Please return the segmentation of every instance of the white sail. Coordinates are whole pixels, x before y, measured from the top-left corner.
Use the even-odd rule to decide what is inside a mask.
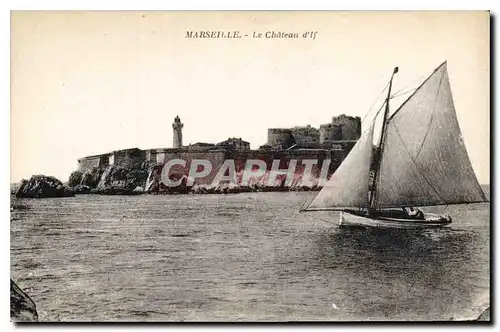
[[[368,195],[369,183],[369,175],[371,160],[373,141],[373,124],[361,137],[341,164],[331,177],[325,184],[323,188],[311,203],[306,210],[318,210],[329,209],[333,210],[338,209],[347,208],[368,207],[369,203]]]
[[[443,63],[389,119],[386,128],[386,135],[378,177],[375,206],[379,208],[389,207],[418,206],[483,202],[486,198],[476,178],[466,151],[457,119],[447,72],[446,63]]]

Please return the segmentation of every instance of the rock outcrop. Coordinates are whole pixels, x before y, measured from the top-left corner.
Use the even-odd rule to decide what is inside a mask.
[[[79,184],[87,186],[92,189],[97,187],[100,181],[102,175],[104,171],[104,169],[100,167],[95,167],[91,170],[88,170],[83,173],[80,180]]]
[[[137,187],[132,191],[135,193],[140,194],[144,193],[144,188],[143,188],[139,186]]]
[[[38,322],[38,314],[36,310],[36,306],[32,299],[20,288],[15,283],[11,278],[10,283],[10,310],[11,320],[17,322]]]
[[[146,182],[147,175],[147,171],[140,168],[127,168],[111,165],[106,168],[102,174],[99,182],[93,192],[100,194],[113,195],[134,195],[141,194],[144,192],[143,188]]]
[[[22,180],[19,189],[15,192],[16,197],[35,198],[63,197],[69,197],[74,196],[73,191],[68,187],[64,185],[61,181],[56,178],[51,176],[39,175],[34,175],[28,180]]]
[[[21,183],[11,183],[10,186],[10,193],[13,195],[15,195],[17,191],[18,191],[21,185]]]
[[[90,170],[82,171],[74,171],[70,176],[69,185],[72,187],[75,194],[92,194],[115,195],[136,195],[144,193],[144,189],[148,175],[148,164],[132,165],[129,167],[116,166],[112,165],[105,167],[95,167]]]
[[[73,172],[69,179],[75,179],[69,183],[74,184],[80,180],[79,184],[72,187],[76,194],[83,194],[88,193],[92,194],[113,195],[136,195],[145,193],[154,194],[233,194],[247,192],[288,191],[316,191],[321,189],[321,186],[314,184],[310,186],[301,185],[299,179],[294,180],[293,184],[287,187],[285,185],[284,176],[278,178],[280,185],[276,186],[266,186],[264,181],[253,183],[247,186],[243,186],[227,183],[223,183],[215,185],[207,184],[203,184],[187,185],[188,179],[187,174],[179,173],[174,173],[170,174],[170,180],[175,182],[179,180],[179,185],[175,186],[167,186],[162,182],[161,175],[163,164],[158,164],[149,162],[145,162],[141,164],[135,164],[127,166],[120,166],[112,165],[105,167],[95,167],[82,173],[78,171]],[[237,174],[240,178],[243,174]]]
[[[77,194],[89,194],[91,192],[91,188],[90,187],[86,185],[81,185],[79,184],[74,187],[73,188],[74,193]]]
[[[74,187],[80,184],[83,174],[81,171],[75,171],[70,174],[68,182],[68,186],[73,187]]]

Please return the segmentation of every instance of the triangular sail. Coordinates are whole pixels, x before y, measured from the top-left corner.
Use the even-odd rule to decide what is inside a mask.
[[[379,208],[390,207],[438,205],[480,202],[487,200],[476,178],[466,151],[457,119],[445,62],[440,66],[392,116],[386,126],[386,135],[377,184],[375,207]]]
[[[311,203],[306,210],[321,210],[330,209],[332,210],[346,208],[368,207],[369,203],[368,197],[369,181],[369,174],[373,142],[373,124],[361,137],[335,172],[325,184],[323,188]]]

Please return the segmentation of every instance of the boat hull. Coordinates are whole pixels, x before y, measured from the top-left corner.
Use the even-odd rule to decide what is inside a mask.
[[[406,219],[385,217],[368,217],[354,214],[343,211],[340,214],[340,226],[345,227],[370,227],[387,228],[410,229],[437,228],[443,227],[452,223],[451,218],[431,213],[425,213],[423,220]]]

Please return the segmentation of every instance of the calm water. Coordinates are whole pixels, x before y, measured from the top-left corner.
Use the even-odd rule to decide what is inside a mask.
[[[311,199],[315,193],[251,193],[232,195],[140,196],[82,196],[54,199],[14,199],[12,203],[26,205],[28,209],[14,211],[11,223],[11,277],[35,300],[41,321],[137,320],[146,321],[248,321],[404,319],[438,320],[461,319],[477,316],[482,306],[489,302],[489,206],[485,204],[449,207],[445,211],[453,216],[455,222],[446,229],[420,231],[343,229],[337,227],[338,212],[298,213],[301,204]]]

